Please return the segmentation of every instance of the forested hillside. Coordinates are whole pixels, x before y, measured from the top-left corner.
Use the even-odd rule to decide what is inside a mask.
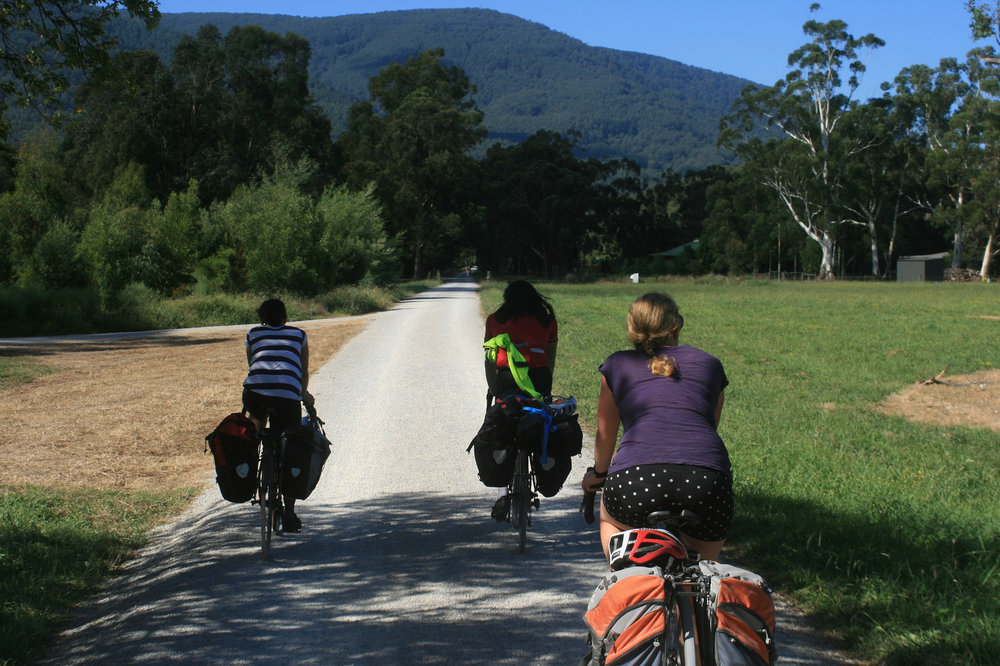
[[[331,119],[334,135],[346,129],[348,105],[368,98],[368,80],[391,62],[402,62],[422,51],[441,46],[445,51],[444,63],[461,67],[478,90],[474,96],[492,138],[517,143],[539,130],[580,131],[579,152],[586,157],[635,159],[648,173],[671,168],[680,171],[733,161],[716,147],[719,119],[728,112],[747,81],[650,55],[593,47],[542,25],[491,10],[463,9],[457,10],[414,10],[323,18],[244,14],[164,14],[157,30],[147,33],[138,23],[116,25],[125,48],[151,48],[166,60],[180,35],[193,35],[203,23],[215,24],[224,34],[233,26],[255,24],[278,34],[292,32],[307,38],[311,45],[310,86],[315,98]]]

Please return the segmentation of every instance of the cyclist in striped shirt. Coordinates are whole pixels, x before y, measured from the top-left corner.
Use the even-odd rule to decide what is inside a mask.
[[[243,406],[260,430],[269,408],[273,409],[270,426],[280,431],[301,421],[301,401],[312,404],[314,398],[307,392],[309,351],[306,333],[301,329],[287,325],[286,305],[279,299],[268,299],[256,310],[262,324],[253,328],[246,335],[246,352],[249,370],[243,385]],[[301,522],[294,512],[295,497],[284,496],[283,530],[296,533],[301,527]]]

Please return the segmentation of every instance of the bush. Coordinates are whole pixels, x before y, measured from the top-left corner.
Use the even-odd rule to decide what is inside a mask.
[[[78,255],[79,234],[73,230],[67,222],[60,220],[55,222],[37,243],[30,257],[21,268],[19,282],[26,285],[35,284],[48,288],[85,287],[88,283],[86,265]]]
[[[7,337],[56,335],[74,333],[88,333],[107,330],[108,323],[97,293],[93,288],[76,288],[46,289],[38,284],[24,287],[14,287],[0,288],[0,336]]]

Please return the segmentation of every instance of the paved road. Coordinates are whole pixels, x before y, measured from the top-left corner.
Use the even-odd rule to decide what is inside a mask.
[[[86,603],[44,662],[52,664],[205,664],[572,664],[584,653],[582,614],[603,564],[596,532],[579,515],[577,482],[586,462],[580,457],[561,495],[541,502],[524,555],[517,554],[515,534],[488,517],[496,493],[477,482],[474,459],[464,451],[483,415],[485,388],[481,358],[482,323],[475,284],[455,282],[421,294],[380,315],[312,378],[310,387],[334,447],[319,487],[298,509],[305,526],[300,534],[277,537],[269,563],[259,558],[259,516],[250,505],[226,504],[212,486],[176,524],[158,530],[152,543],[100,597]],[[806,646],[809,636],[779,617],[782,663],[833,663]]]

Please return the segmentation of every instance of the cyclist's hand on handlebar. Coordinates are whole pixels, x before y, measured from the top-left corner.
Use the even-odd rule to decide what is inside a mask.
[[[595,471],[593,467],[589,467],[581,483],[582,488],[585,493],[593,493],[600,489],[603,485],[607,474],[598,475]]]
[[[307,391],[303,391],[302,402],[308,407],[313,408],[315,404],[315,399],[313,395]]]

